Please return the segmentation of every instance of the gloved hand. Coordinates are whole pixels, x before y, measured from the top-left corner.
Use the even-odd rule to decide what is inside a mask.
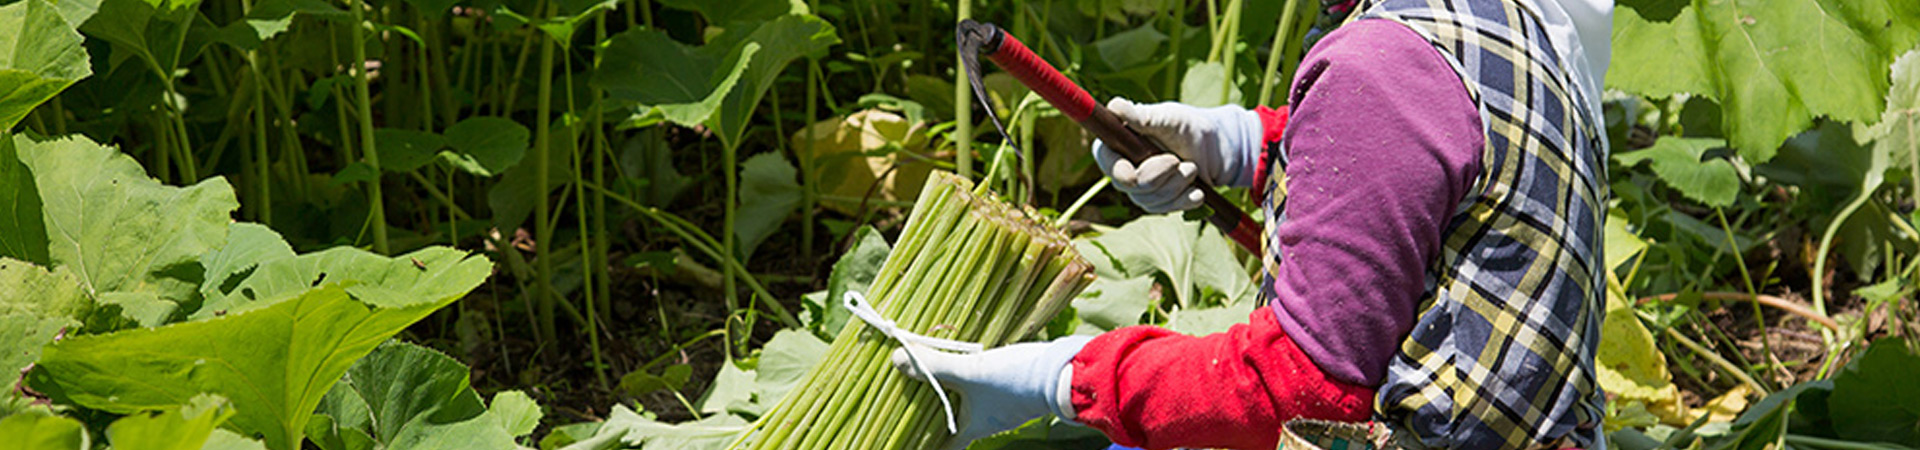
[[[1172,102],[1141,105],[1116,97],[1109,101],[1108,108],[1142,134],[1161,143],[1171,153],[1153,156],[1136,165],[1098,140],[1093,143],[1093,153],[1099,167],[1113,179],[1113,185],[1150,213],[1161,213],[1194,208],[1202,203],[1203,194],[1193,184],[1195,176],[1219,187],[1252,185],[1263,134],[1261,118],[1256,113],[1234,105],[1203,108]]]
[[[1073,412],[1070,402],[1071,360],[1092,338],[1083,336],[1075,336],[1044,343],[1015,344],[973,354],[957,354],[916,346],[913,353],[949,394],[957,396],[955,410],[958,434],[949,441],[948,449],[962,449],[975,440],[1015,428],[1049,412],[1071,421]],[[926,377],[911,363],[903,347],[892,352],[891,360],[896,369],[917,380],[925,381]]]

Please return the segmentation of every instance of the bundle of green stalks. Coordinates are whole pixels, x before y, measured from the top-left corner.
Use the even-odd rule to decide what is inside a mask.
[[[1062,230],[1039,224],[1029,212],[1010,206],[955,175],[938,171],[928,180],[898,240],[865,296],[876,310],[903,330],[931,337],[979,343],[989,348],[1015,342],[1036,333],[1093,280],[1092,266],[1073,249]],[[945,410],[931,385],[907,378],[892,367],[889,354],[901,345],[856,318],[834,340],[825,359],[806,375],[802,383],[756,424],[753,431],[731,447],[738,449],[926,449],[943,447],[950,437]]]

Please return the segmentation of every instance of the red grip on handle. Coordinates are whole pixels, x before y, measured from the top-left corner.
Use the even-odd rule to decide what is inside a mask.
[[[995,52],[991,53],[988,57],[1025,85],[1029,87],[1075,122],[1086,119],[1098,104],[1090,94],[1079,87],[1043,60],[1022,43],[1008,34],[1002,32],[1003,41]]]

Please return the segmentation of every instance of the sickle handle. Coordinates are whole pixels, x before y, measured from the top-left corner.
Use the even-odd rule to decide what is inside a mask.
[[[1069,118],[1077,122],[1124,157],[1136,163],[1167,150],[1129,127],[1126,122],[1100,104],[1087,92],[1043,60],[1020,41],[995,25],[969,20],[958,23],[958,34],[965,50],[972,43],[982,53]],[[1259,237],[1262,227],[1203,180],[1196,180],[1204,194],[1203,203],[1213,211],[1207,219],[1214,226],[1226,232],[1231,239],[1256,256],[1263,254]]]

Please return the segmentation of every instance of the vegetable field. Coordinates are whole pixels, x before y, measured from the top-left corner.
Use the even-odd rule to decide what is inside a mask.
[[[887,253],[941,242],[907,226],[925,185],[955,175],[1067,236],[1005,251],[973,241],[959,246],[973,262],[1021,274],[997,252],[1074,250],[1097,277],[1055,314],[954,330],[982,340],[1045,339],[1149,323],[1196,335],[1225,329],[1253,311],[1257,262],[1197,216],[1144,214],[1111,188],[1091,162],[1088,135],[1005,74],[984,72],[985,108],[958,67],[953,24],[966,17],[999,24],[1100,98],[1279,106],[1318,14],[1318,1],[1172,0],[0,0],[0,375],[0,438],[10,448],[414,449],[418,448],[725,449],[752,435],[817,364],[856,347],[844,294],[879,292],[899,277]],[[1920,4],[1910,0],[1619,0],[1605,103],[1611,189],[1605,243],[1609,301],[1599,362],[1612,448],[1920,449],[1920,102]],[[1102,449],[1100,434],[1043,420],[973,444],[972,449]],[[890,408],[931,398],[858,397]],[[914,408],[919,425],[943,423],[942,415]],[[835,439],[839,434],[793,434],[802,443]],[[895,432],[893,443],[940,439]]]

